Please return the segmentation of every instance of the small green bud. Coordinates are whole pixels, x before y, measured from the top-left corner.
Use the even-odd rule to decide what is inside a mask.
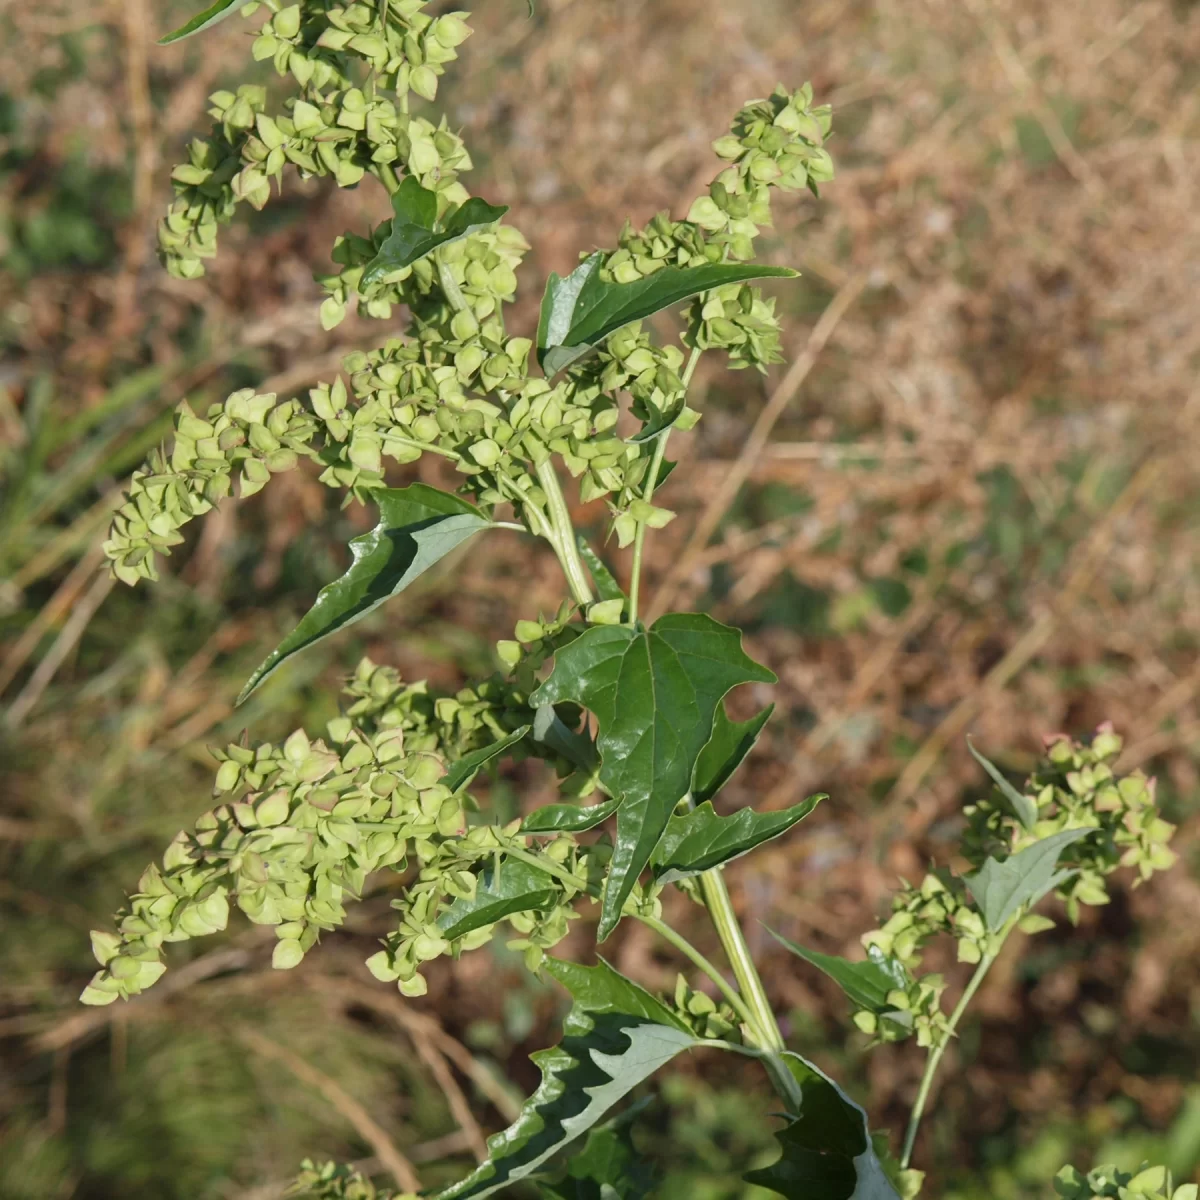
[[[523,653],[520,643],[512,640],[503,640],[496,643],[496,649],[497,655],[504,667],[511,672],[520,663]]]
[[[518,642],[525,644],[530,644],[539,640],[543,637],[546,631],[541,621],[535,621],[522,619],[516,623],[515,636]]]
[[[625,600],[619,597],[611,600],[603,601],[592,604],[587,610],[587,619],[590,624],[601,625],[617,625],[621,623]]]
[[[291,969],[298,965],[304,957],[304,950],[299,941],[289,938],[277,942],[272,955],[272,967],[277,970],[286,970]]]
[[[288,39],[296,38],[300,28],[300,5],[292,5],[277,12],[271,22],[273,30],[278,36]]]

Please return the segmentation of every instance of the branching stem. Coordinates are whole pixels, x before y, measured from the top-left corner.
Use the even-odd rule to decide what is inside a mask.
[[[661,919],[637,912],[631,900],[626,906],[626,914],[644,924],[691,960],[700,970],[710,978],[747,1026],[755,1027],[755,1019],[736,989],[731,985],[718,968],[680,933]],[[560,865],[519,847],[508,847],[506,851],[509,855],[551,875],[595,899],[599,899],[599,890]]]

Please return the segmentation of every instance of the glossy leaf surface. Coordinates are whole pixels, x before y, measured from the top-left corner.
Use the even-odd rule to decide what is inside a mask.
[[[437,924],[446,940],[453,940],[514,913],[548,909],[556,903],[558,892],[555,882],[548,874],[520,860],[507,860],[502,863],[498,875],[494,864],[487,867],[479,878],[475,896],[471,899],[459,898],[439,916]]]
[[[453,792],[457,792],[471,783],[481,768],[521,741],[531,730],[532,726],[527,725],[521,727],[499,740],[469,753],[453,763],[441,782]]]
[[[618,810],[619,800],[612,799],[598,804],[583,806],[564,803],[547,805],[536,810],[524,819],[521,828],[522,833],[583,832],[597,826]]]
[[[409,266],[443,246],[491,226],[508,212],[508,206],[494,206],[477,197],[471,197],[437,226],[437,194],[426,189],[413,176],[407,176],[392,198],[394,213],[390,231],[377,253],[364,268],[362,284],[368,287],[390,272]]]
[[[731,722],[723,705],[717,709],[712,736],[699,757],[694,774],[692,794],[696,803],[701,804],[717,794],[749,754],[774,710],[773,704],[745,722]]]
[[[774,1191],[790,1200],[899,1200],[871,1143],[865,1112],[822,1072],[795,1053],[785,1051],[782,1057],[800,1085],[803,1095],[799,1114],[776,1135],[782,1155],[775,1163],[745,1175],[747,1181]]]
[[[701,614],[670,614],[659,619],[649,630],[620,626],[593,626],[556,655],[553,673],[531,698],[534,705],[574,700],[593,712],[599,726],[600,778],[610,795],[623,801],[617,813],[617,836],[604,895],[598,938],[602,940],[617,926],[624,904],[667,827],[676,803],[690,790],[696,762],[712,734],[716,711],[726,693],[743,682],[774,682],[774,674],[744,655],[740,632]]]
[[[564,1023],[564,1035],[559,1045],[531,1056],[543,1075],[541,1083],[510,1127],[488,1139],[489,1158],[467,1178],[435,1194],[434,1200],[463,1200],[495,1194],[534,1174],[557,1152],[598,1123],[618,1101],[682,1051],[698,1043],[696,1036],[664,1005],[602,960],[594,968],[549,958],[543,968],[569,990],[575,1002]]]
[[[216,2],[193,17],[182,26],[159,39],[158,45],[168,45],[182,40],[207,29],[237,12],[249,2],[249,0],[216,0]]]
[[[869,948],[867,961],[854,961],[838,956],[825,954],[799,945],[768,928],[768,932],[790,951],[823,972],[837,983],[852,1002],[861,1008],[880,1014],[890,1013],[894,1007],[887,1002],[887,994],[893,990],[906,988],[909,981],[908,973],[900,960],[883,954],[876,945]]]
[[[708,801],[683,815],[672,815],[651,859],[651,867],[656,879],[663,883],[698,874],[733,860],[784,833],[809,814],[825,796],[815,795],[785,810],[763,813],[747,808],[728,816],[719,816]]]
[[[542,300],[537,343],[538,360],[548,378],[590,353],[603,340],[624,326],[651,315],[702,292],[728,284],[770,277],[793,278],[798,273],[790,269],[747,264],[709,264],[693,267],[667,267],[631,283],[604,282],[599,275],[603,254],[597,251],[564,278],[552,273]]]
[[[344,575],[321,590],[312,608],[294,629],[254,672],[237,699],[240,704],[287,658],[359,620],[400,592],[464,541],[492,524],[476,507],[465,500],[421,483],[402,489],[382,489],[372,494],[379,508],[379,521],[371,531],[349,542],[353,562]]]
[[[1085,828],[1061,831],[1041,840],[1003,861],[989,857],[977,873],[965,877],[965,882],[978,903],[988,929],[993,932],[998,932],[1023,904],[1031,906],[1071,875],[1070,871],[1056,872],[1059,857],[1068,846],[1096,831]]]

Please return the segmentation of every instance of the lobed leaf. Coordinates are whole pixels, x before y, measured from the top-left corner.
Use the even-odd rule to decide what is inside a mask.
[[[381,489],[373,493],[381,518],[371,531],[349,541],[353,563],[340,578],[323,588],[306,616],[253,673],[236,701],[239,705],[288,658],[357,621],[409,586],[414,580],[474,534],[493,525],[491,521],[466,500],[420,483],[401,489]]]
[[[1071,876],[1071,871],[1055,872],[1060,854],[1070,845],[1090,835],[1095,830],[1083,828],[1065,830],[1055,833],[1002,861],[989,857],[977,873],[965,877],[964,881],[978,903],[988,929],[997,933],[1023,904],[1031,907],[1050,891]]]
[[[730,722],[723,704],[717,711],[712,736],[704,748],[697,762],[693,780],[692,795],[697,805],[709,800],[721,789],[752,750],[774,710],[773,703],[745,722]]]
[[[193,17],[182,26],[164,36],[158,40],[158,45],[167,45],[177,42],[209,28],[235,13],[247,4],[251,0],[216,0],[216,2]]]
[[[1012,808],[1014,814],[1026,830],[1032,830],[1038,819],[1038,808],[1036,802],[1016,789],[996,766],[976,749],[968,736],[966,740],[969,751],[993,781]]]
[[[508,212],[508,206],[494,206],[477,197],[472,197],[448,215],[439,230],[437,226],[437,194],[424,188],[414,176],[407,176],[392,197],[394,213],[390,232],[377,253],[364,267],[361,286],[371,286],[389,272],[409,266],[443,246],[491,226]]]
[[[701,614],[667,614],[648,629],[625,626],[593,626],[556,654],[553,672],[530,699],[537,706],[574,699],[594,713],[599,727],[600,779],[611,796],[620,799],[614,850],[603,898],[598,940],[604,940],[616,926],[624,905],[670,821],[675,805],[691,788],[696,764],[713,731],[715,716],[722,699],[733,687],[745,682],[775,682],[775,675],[744,655],[740,632]]]
[[[799,274],[791,269],[745,264],[716,263],[692,267],[667,267],[641,279],[628,283],[605,282],[599,275],[604,253],[598,252],[590,256],[565,278],[553,273],[549,277],[541,306],[537,343],[538,363],[549,378],[592,352],[604,340],[619,329],[705,291],[724,285],[769,277],[792,278]]]
[[[486,868],[480,877],[474,898],[459,898],[438,917],[437,926],[448,941],[456,939],[514,913],[530,911],[544,911],[554,907],[558,899],[559,889],[550,875],[520,860],[506,860],[497,872],[495,863]]]
[[[667,883],[718,867],[781,835],[813,811],[824,795],[815,795],[789,809],[761,814],[747,807],[727,817],[717,815],[709,801],[684,814],[672,816],[651,858],[651,868],[658,882]]]
[[[887,1002],[887,993],[899,989],[905,989],[910,981],[907,970],[899,959],[886,955],[876,946],[869,947],[867,961],[852,961],[839,956],[829,955],[803,947],[768,928],[768,932],[788,950],[820,970],[836,982],[853,1003],[878,1015],[891,1012],[894,1007]]]
[[[799,1113],[777,1135],[782,1155],[774,1164],[746,1174],[746,1181],[771,1190],[790,1200],[900,1200],[872,1146],[865,1112],[815,1066],[791,1051],[780,1055],[799,1084],[803,1095]]]
[[[569,990],[575,1002],[564,1023],[564,1036],[558,1046],[531,1056],[542,1072],[542,1082],[510,1127],[488,1139],[489,1159],[462,1181],[436,1193],[430,1200],[464,1200],[491,1195],[533,1175],[550,1157],[595,1125],[622,1097],[683,1051],[700,1041],[668,1008],[602,960],[593,968],[548,957],[543,968]]]

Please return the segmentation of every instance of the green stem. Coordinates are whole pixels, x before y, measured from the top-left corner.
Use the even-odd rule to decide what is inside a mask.
[[[594,600],[588,574],[579,554],[573,523],[551,458],[547,456],[537,467],[537,478],[546,495],[550,522],[553,532],[552,543],[562,566],[573,596],[579,605],[590,605]]]
[[[910,1117],[906,1131],[901,1160],[901,1167],[906,1170],[910,1164],[916,1138],[934,1079],[945,1051],[953,1037],[960,1021],[987,973],[996,960],[1007,937],[1023,912],[1013,917],[1000,932],[994,951],[982,957],[950,1017],[944,1034],[935,1046],[930,1049],[916,1099]]]
[[[711,979],[745,1024],[755,1026],[754,1017],[737,991],[725,978],[718,968],[681,934],[661,919],[639,913],[634,908],[631,901],[626,905],[625,914],[644,924],[681,952]],[[599,899],[599,890],[558,864],[518,847],[508,847],[506,851],[510,856],[553,876],[595,899]]]
[[[740,991],[755,1019],[748,1023],[748,1036],[763,1050],[763,1060],[772,1084],[794,1113],[799,1113],[802,1097],[799,1084],[782,1058],[785,1043],[735,912],[720,868],[715,868],[700,875],[701,888],[712,920],[730,963]]]
[[[640,521],[636,528],[634,537],[629,600],[629,625],[636,626],[639,608],[640,586],[646,529],[646,525]],[[641,497],[647,504],[652,501],[665,454],[666,444],[671,431],[669,426],[655,440],[654,452],[645,486]],[[694,346],[681,379],[685,395],[689,387],[702,350]]]

